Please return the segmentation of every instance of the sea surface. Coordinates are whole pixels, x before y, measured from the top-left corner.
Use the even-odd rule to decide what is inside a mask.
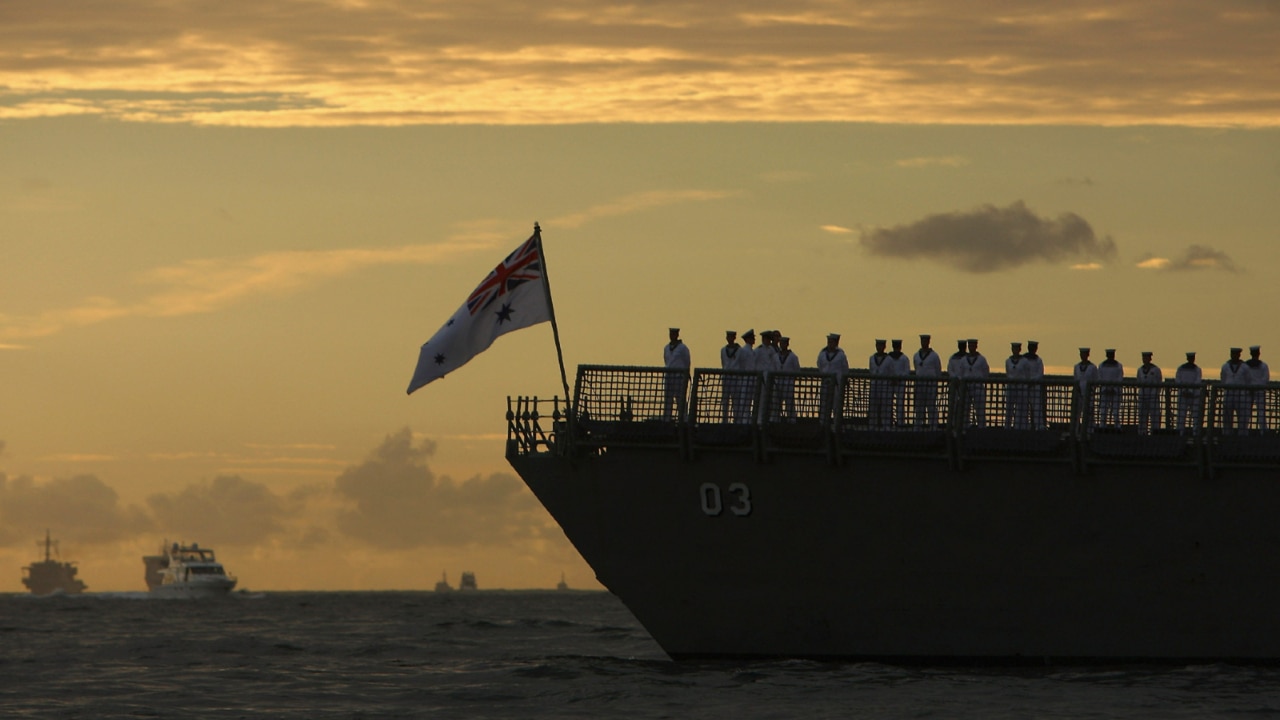
[[[1280,669],[1243,666],[1006,668],[900,667],[885,664],[796,662],[670,662],[618,600],[604,592],[482,591],[473,592],[256,593],[215,600],[162,600],[140,593],[45,597],[0,594],[0,718],[919,718],[1231,718],[1280,717]]]

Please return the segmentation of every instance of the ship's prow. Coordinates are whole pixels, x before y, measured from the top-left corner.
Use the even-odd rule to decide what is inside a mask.
[[[725,373],[698,370],[687,412],[663,420],[661,389],[642,369],[585,367],[579,371],[577,416],[522,398],[509,418],[508,460],[598,575],[673,658],[804,658],[1006,664],[1056,662],[1280,662],[1280,530],[1280,444],[1274,436],[1223,437],[1212,428],[1213,388],[1204,388],[1210,411],[1205,426],[1185,435],[1095,431],[1077,418],[1070,379],[1038,382],[1050,400],[1043,428],[971,427],[951,422],[969,414],[957,404],[944,406],[943,427],[881,430],[857,422],[857,402],[813,403],[815,418],[771,416],[770,391],[758,375],[757,421],[742,427],[728,419],[713,388],[729,386]],[[990,413],[998,413],[1007,387],[995,379],[983,385]],[[842,390],[855,399],[871,380],[851,374]],[[797,382],[829,383],[811,373],[795,376]],[[967,388],[951,387],[956,403],[971,396]]]

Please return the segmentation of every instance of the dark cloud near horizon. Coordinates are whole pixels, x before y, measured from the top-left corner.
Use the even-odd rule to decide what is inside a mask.
[[[157,528],[173,540],[193,541],[215,546],[257,544],[283,532],[288,518],[301,510],[300,505],[290,503],[263,484],[245,480],[238,476],[218,476],[211,481],[194,483],[173,494],[153,494],[146,499]]]
[[[383,549],[408,549],[431,545],[508,545],[516,541],[543,538],[549,523],[544,511],[516,476],[502,473],[456,482],[445,476],[437,477],[426,463],[436,447],[429,439],[415,444],[409,427],[390,435],[364,462],[348,467],[330,484],[303,485],[285,493],[233,474],[187,485],[179,490],[148,495],[144,506],[122,504],[116,491],[93,474],[38,482],[29,476],[10,478],[0,472],[0,547],[24,547],[42,538],[47,527],[58,539],[77,544],[140,540],[197,542],[213,547],[263,545],[282,538],[295,547],[316,547],[354,538]]]
[[[351,505],[337,516],[340,532],[382,548],[403,549],[428,545],[502,544],[539,536],[544,520],[540,507],[515,476],[501,473],[456,483],[446,476],[437,477],[425,462],[435,451],[435,444],[427,439],[415,445],[408,427],[389,436],[362,464],[348,468],[335,480],[335,492]]]
[[[1004,208],[986,204],[971,211],[933,214],[911,224],[862,230],[859,242],[870,254],[883,257],[933,260],[970,273],[986,273],[1011,269],[1036,262],[1093,261],[1113,260],[1118,254],[1115,242],[1108,236],[1099,238],[1087,220],[1070,211],[1053,218],[1038,216],[1020,200]]]
[[[0,546],[25,546],[43,538],[47,529],[59,540],[71,543],[97,543],[127,540],[153,531],[154,526],[151,519],[143,509],[135,505],[122,505],[117,492],[95,476],[88,474],[39,482],[28,476],[10,478],[0,472]]]
[[[1220,270],[1232,273],[1242,272],[1226,252],[1202,245],[1192,244],[1180,255],[1174,258],[1161,258],[1152,253],[1145,254],[1138,260],[1137,265],[1142,268],[1173,272],[1211,270]]]

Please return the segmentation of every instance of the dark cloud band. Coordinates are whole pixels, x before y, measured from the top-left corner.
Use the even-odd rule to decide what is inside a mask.
[[[1109,237],[1099,238],[1086,220],[1074,213],[1065,213],[1053,218],[1039,216],[1019,200],[1005,208],[987,205],[965,212],[955,212],[931,215],[911,224],[864,230],[860,237],[860,245],[873,255],[893,258],[934,260],[970,273],[985,273],[1010,269],[1036,262],[1091,261],[1109,261],[1117,256],[1116,243]]]

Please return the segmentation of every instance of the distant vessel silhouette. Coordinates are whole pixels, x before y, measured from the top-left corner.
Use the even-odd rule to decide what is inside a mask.
[[[441,593],[454,591],[452,587],[447,580],[447,573],[442,572],[442,579],[435,584],[435,592]]]
[[[46,539],[36,545],[44,547],[44,559],[22,568],[24,575],[22,582],[35,595],[48,595],[57,593],[78,594],[86,589],[86,584],[76,577],[78,570],[73,562],[62,562],[53,557],[58,542],[51,540],[50,531],[46,530]]]
[[[461,590],[478,590],[474,573],[468,571],[464,571],[461,576],[459,588]]]
[[[565,579],[564,573],[562,571],[562,576],[555,589],[562,591],[570,589]]]

